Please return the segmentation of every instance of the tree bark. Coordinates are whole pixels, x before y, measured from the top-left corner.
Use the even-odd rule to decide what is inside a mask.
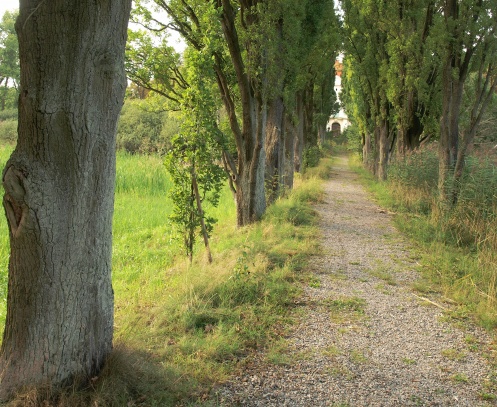
[[[390,145],[389,136],[389,128],[387,119],[382,119],[378,134],[379,134],[378,147],[379,147],[378,156],[379,161],[378,162],[377,178],[381,181],[385,181],[387,178],[387,170],[388,166]]]
[[[304,148],[312,147],[313,146],[317,146],[318,142],[318,136],[317,131],[314,124],[314,81],[309,81],[305,88],[304,93],[303,103],[304,115]]]
[[[284,114],[284,130],[283,134],[284,140],[284,145],[283,152],[284,158],[283,169],[284,185],[286,189],[292,189],[293,185],[295,166],[295,147],[296,129],[291,118],[288,114]]]
[[[296,172],[300,172],[302,164],[303,157],[304,141],[304,105],[302,92],[297,92],[297,104],[296,102],[297,110],[297,119],[298,123],[296,129],[296,136],[294,139],[294,167]]]
[[[445,64],[442,78],[443,88],[442,111],[439,148],[439,171],[438,188],[440,201],[443,206],[450,206],[450,193],[448,184],[453,173],[458,155],[459,141],[459,119],[464,83],[464,78],[454,78],[453,67],[454,63],[453,58],[447,58]]]
[[[204,218],[204,214],[202,206],[202,202],[199,191],[198,185],[194,168],[193,167],[191,177],[192,175],[192,186],[194,191],[197,208],[198,215],[200,220],[201,229],[208,260],[209,263],[212,263],[212,256],[209,243],[209,238]],[[191,262],[192,258],[190,261]]]
[[[282,183],[281,178],[283,173],[282,166],[283,154],[282,156],[283,144],[282,136],[284,113],[283,97],[275,97],[269,107],[268,117],[266,129],[265,151],[266,155],[266,174],[265,172],[266,182],[267,200],[268,204],[272,203],[278,198]]]
[[[19,38],[21,77],[21,95],[19,101],[19,134],[17,146],[7,164],[3,174],[5,212],[8,220],[11,252],[10,259],[6,324],[0,357],[0,398],[5,401],[24,386],[47,385],[56,386],[78,380],[87,380],[98,373],[112,348],[113,322],[113,292],[111,284],[111,256],[113,201],[115,174],[115,139],[116,125],[125,92],[124,57],[127,24],[131,5],[131,0],[76,1],[72,0],[21,0],[19,18],[16,25]]]
[[[318,143],[322,146],[325,142],[326,136],[326,124],[320,123],[317,126],[318,139]]]
[[[372,172],[374,171],[374,167],[372,153],[372,148],[371,133],[367,132],[362,134],[362,143],[363,163],[366,168]]]

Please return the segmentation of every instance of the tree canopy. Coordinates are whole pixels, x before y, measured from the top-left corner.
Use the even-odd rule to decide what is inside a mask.
[[[346,56],[345,91],[346,109],[358,126],[363,138],[363,157],[380,179],[386,179],[386,168],[391,155],[401,157],[427,139],[439,140],[439,189],[442,200],[455,202],[457,198],[457,180],[461,177],[468,148],[473,141],[486,109],[494,96],[497,85],[496,54],[497,4],[489,0],[412,1],[402,0],[391,2],[380,0],[369,1],[343,0],[345,52]],[[469,86],[473,89],[470,95],[463,90]]]
[[[19,86],[20,76],[18,42],[17,36],[15,30],[15,23],[18,13],[6,11],[1,20],[0,25],[0,111],[15,107],[16,102],[17,90]]]

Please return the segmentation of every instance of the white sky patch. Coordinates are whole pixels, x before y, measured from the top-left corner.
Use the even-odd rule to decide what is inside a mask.
[[[8,9],[8,11],[13,11],[18,9],[19,7],[19,0],[1,0],[0,3],[0,20]]]

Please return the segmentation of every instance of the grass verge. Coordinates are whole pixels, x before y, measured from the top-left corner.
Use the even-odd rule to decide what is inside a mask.
[[[163,176],[161,159],[120,154],[118,158],[118,173],[115,206],[113,258],[113,282],[115,294],[115,315],[114,350],[101,374],[91,380],[87,387],[66,389],[62,393],[53,389],[27,389],[10,405],[15,406],[160,406],[191,405],[205,400],[213,386],[227,379],[246,357],[256,349],[279,343],[283,325],[291,321],[291,306],[300,291],[296,282],[306,278],[305,271],[307,259],[318,251],[317,215],[311,205],[321,199],[323,193],[319,176],[326,176],[331,162],[324,158],[321,166],[306,174],[305,180],[296,177],[294,190],[269,208],[262,222],[240,229],[235,227],[235,207],[228,188],[213,215],[219,218],[210,244],[215,262],[208,264],[200,244],[192,264],[183,257],[179,246],[171,237],[167,216],[169,206],[166,194],[168,179]]]
[[[488,180],[475,178],[465,186],[464,199],[447,217],[441,218],[436,210],[435,188],[437,184],[436,175],[437,166],[432,152],[428,151],[425,156],[412,158],[413,163],[392,164],[389,182],[377,182],[361,165],[357,157],[351,160],[352,166],[360,175],[363,182],[374,196],[379,204],[395,212],[395,224],[418,245],[420,270],[425,279],[424,283],[419,283],[415,286],[424,292],[435,291],[450,299],[458,306],[453,318],[461,320],[472,318],[489,330],[497,328],[497,255],[495,251],[495,229],[489,228],[489,224],[497,225],[495,221],[497,216],[486,201],[480,205],[475,185],[479,185],[477,189],[486,190],[479,184],[488,183]],[[478,228],[478,232],[474,230],[481,211],[475,207],[485,207],[486,222],[479,220],[484,227]],[[497,181],[488,175],[494,170],[486,168],[484,172],[486,178],[491,180],[492,185]],[[472,213],[473,220],[470,227],[465,227],[465,219],[468,224]],[[478,171],[473,171],[473,177],[478,177]],[[469,199],[471,191],[473,199]]]
[[[412,287],[423,293],[440,293],[445,300],[450,302],[452,311],[446,313],[444,318],[464,328],[468,322],[475,321],[493,334],[493,341],[481,348],[482,354],[497,373],[497,340],[495,335],[497,327],[497,197],[495,193],[497,186],[497,169],[492,161],[469,157],[465,176],[461,184],[461,193],[456,207],[441,217],[437,207],[436,194],[438,162],[434,150],[427,149],[412,154],[408,159],[390,165],[388,182],[376,182],[371,174],[364,170],[357,157],[351,161],[351,165],[360,175],[363,182],[372,193],[380,205],[386,207],[395,212],[395,223],[417,246],[416,258],[423,278]],[[484,391],[480,394],[481,400],[494,401],[497,393],[497,374],[493,374],[484,381]],[[466,382],[466,377],[455,375],[453,381]],[[470,350],[475,349],[476,344],[467,344]]]

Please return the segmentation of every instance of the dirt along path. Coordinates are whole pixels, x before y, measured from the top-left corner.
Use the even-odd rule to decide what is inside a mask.
[[[311,264],[314,276],[300,301],[301,316],[286,340],[287,347],[279,359],[262,352],[245,366],[240,376],[218,389],[216,405],[225,406],[442,406],[488,406],[496,404],[486,392],[485,383],[492,373],[486,361],[479,353],[491,340],[483,330],[473,327],[460,328],[446,320],[443,308],[451,307],[439,298],[431,297],[431,304],[426,296],[412,289],[419,277],[415,270],[416,256],[400,233],[392,226],[391,216],[373,203],[348,166],[347,157],[341,157],[336,160],[331,179],[325,184],[326,198],[317,208],[321,216],[322,252]]]

